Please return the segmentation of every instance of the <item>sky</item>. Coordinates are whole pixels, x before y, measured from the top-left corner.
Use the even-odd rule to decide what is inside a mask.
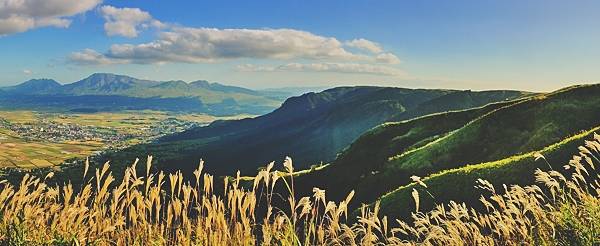
[[[51,78],[62,84],[75,82],[95,73],[111,73],[159,81],[182,80],[188,82],[204,80],[254,89],[293,87],[373,85],[415,88],[436,88],[480,90],[509,89],[532,91],[550,91],[576,84],[600,83],[600,1],[406,1],[400,0],[348,1],[294,1],[288,0],[272,1],[127,0],[0,0],[0,86],[15,85],[34,78]]]

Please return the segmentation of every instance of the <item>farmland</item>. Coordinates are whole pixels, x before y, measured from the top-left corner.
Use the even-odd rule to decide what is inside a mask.
[[[94,155],[109,149],[121,149],[139,143],[148,142],[165,135],[179,132],[192,127],[204,125],[218,119],[230,119],[249,116],[243,115],[232,117],[217,117],[201,114],[192,114],[145,110],[132,110],[113,112],[79,113],[68,111],[44,111],[0,109],[0,168],[11,168],[15,167],[29,169],[33,168],[52,167],[69,161],[75,158],[83,158]]]

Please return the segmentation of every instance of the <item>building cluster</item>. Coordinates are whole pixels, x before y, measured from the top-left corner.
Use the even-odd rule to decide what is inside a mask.
[[[128,130],[118,129],[113,126],[106,126],[84,125],[65,123],[59,123],[47,119],[47,115],[38,115],[37,122],[12,123],[0,118],[0,128],[4,128],[9,129],[16,133],[23,139],[27,141],[58,142],[71,141],[79,141],[81,142],[92,141],[104,143],[105,147],[114,148],[125,147],[126,141],[134,139],[143,142],[153,140],[161,136],[178,132],[200,125],[199,123],[171,118],[163,120],[157,119],[152,124],[131,124],[125,121],[118,122],[124,126],[118,126]]]

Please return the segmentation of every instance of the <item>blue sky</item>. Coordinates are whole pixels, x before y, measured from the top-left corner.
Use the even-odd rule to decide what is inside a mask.
[[[600,1],[460,1],[283,1],[182,1],[132,0],[128,1],[76,0],[0,0],[0,86],[13,85],[34,78],[52,78],[63,84],[77,81],[97,72],[114,73],[155,80],[205,80],[255,89],[294,86],[378,85],[416,88],[491,89],[513,89],[548,92],[571,84],[600,83]]]

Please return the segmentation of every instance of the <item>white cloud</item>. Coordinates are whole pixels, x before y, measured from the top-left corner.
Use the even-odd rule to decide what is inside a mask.
[[[56,27],[68,27],[72,21],[65,17],[70,17],[77,14],[85,12],[92,9],[102,2],[102,0],[0,0],[0,36],[23,32],[41,27],[51,26]]]
[[[67,27],[71,24],[72,21],[70,20],[58,18],[43,18],[36,21],[36,25],[41,26],[50,26],[66,28]]]
[[[365,39],[361,38],[362,39],[355,39],[351,41],[347,41],[346,40],[345,45],[352,47],[355,47],[361,49],[366,50],[373,53],[379,53],[383,52],[379,44],[369,41]]]
[[[153,20],[151,21],[150,22],[150,26],[161,29],[166,28],[169,26],[165,23],[161,22],[157,20]]]
[[[289,29],[264,29],[260,30],[242,29],[186,28],[175,27],[168,31],[158,33],[159,39],[149,43],[136,45],[128,44],[113,44],[108,51],[104,53],[95,52],[98,59],[97,64],[91,59],[86,59],[84,63],[91,65],[105,65],[107,60],[116,60],[124,62],[139,64],[190,63],[214,63],[247,58],[286,60],[297,59],[324,60],[328,59],[349,61],[360,60],[382,63],[400,63],[399,59],[391,54],[381,54],[377,56],[370,56],[349,52],[344,49],[344,45],[335,38],[320,36],[304,31]],[[82,64],[76,60],[81,52],[70,54],[68,63]]]
[[[235,67],[233,71],[248,72],[267,72],[284,71],[307,72],[330,72],[356,74],[367,74],[383,76],[389,76],[405,78],[409,76],[405,71],[385,66],[376,66],[367,64],[347,63],[324,63],[310,64],[291,63],[277,67],[261,66],[257,67],[250,64]]]
[[[3,35],[27,31],[27,30],[35,28],[35,19],[26,17],[23,16],[14,15],[4,18],[0,18],[0,35]]]
[[[111,59],[106,57],[101,53],[90,49],[85,49],[84,53],[79,52],[75,52],[67,55],[67,63],[73,64],[79,66],[100,66],[113,65],[130,63],[130,61],[128,60]]]
[[[159,21],[153,19],[151,15],[147,12],[143,11],[138,8],[116,8],[112,6],[101,6],[100,11],[105,19],[104,30],[108,36],[121,35],[130,38],[137,37],[139,33],[138,27],[146,28],[150,27],[161,28],[165,28],[167,25]]]
[[[402,63],[401,60],[394,55],[390,53],[386,53],[384,54],[380,54],[375,57],[374,61],[377,63],[393,64],[397,64]]]
[[[22,70],[21,73],[24,74],[32,74],[33,72],[29,70]]]
[[[247,65],[242,65],[238,66],[233,69],[234,71],[247,72],[271,72],[276,70],[276,68],[275,67],[263,66],[257,67],[250,64],[245,64]]]

